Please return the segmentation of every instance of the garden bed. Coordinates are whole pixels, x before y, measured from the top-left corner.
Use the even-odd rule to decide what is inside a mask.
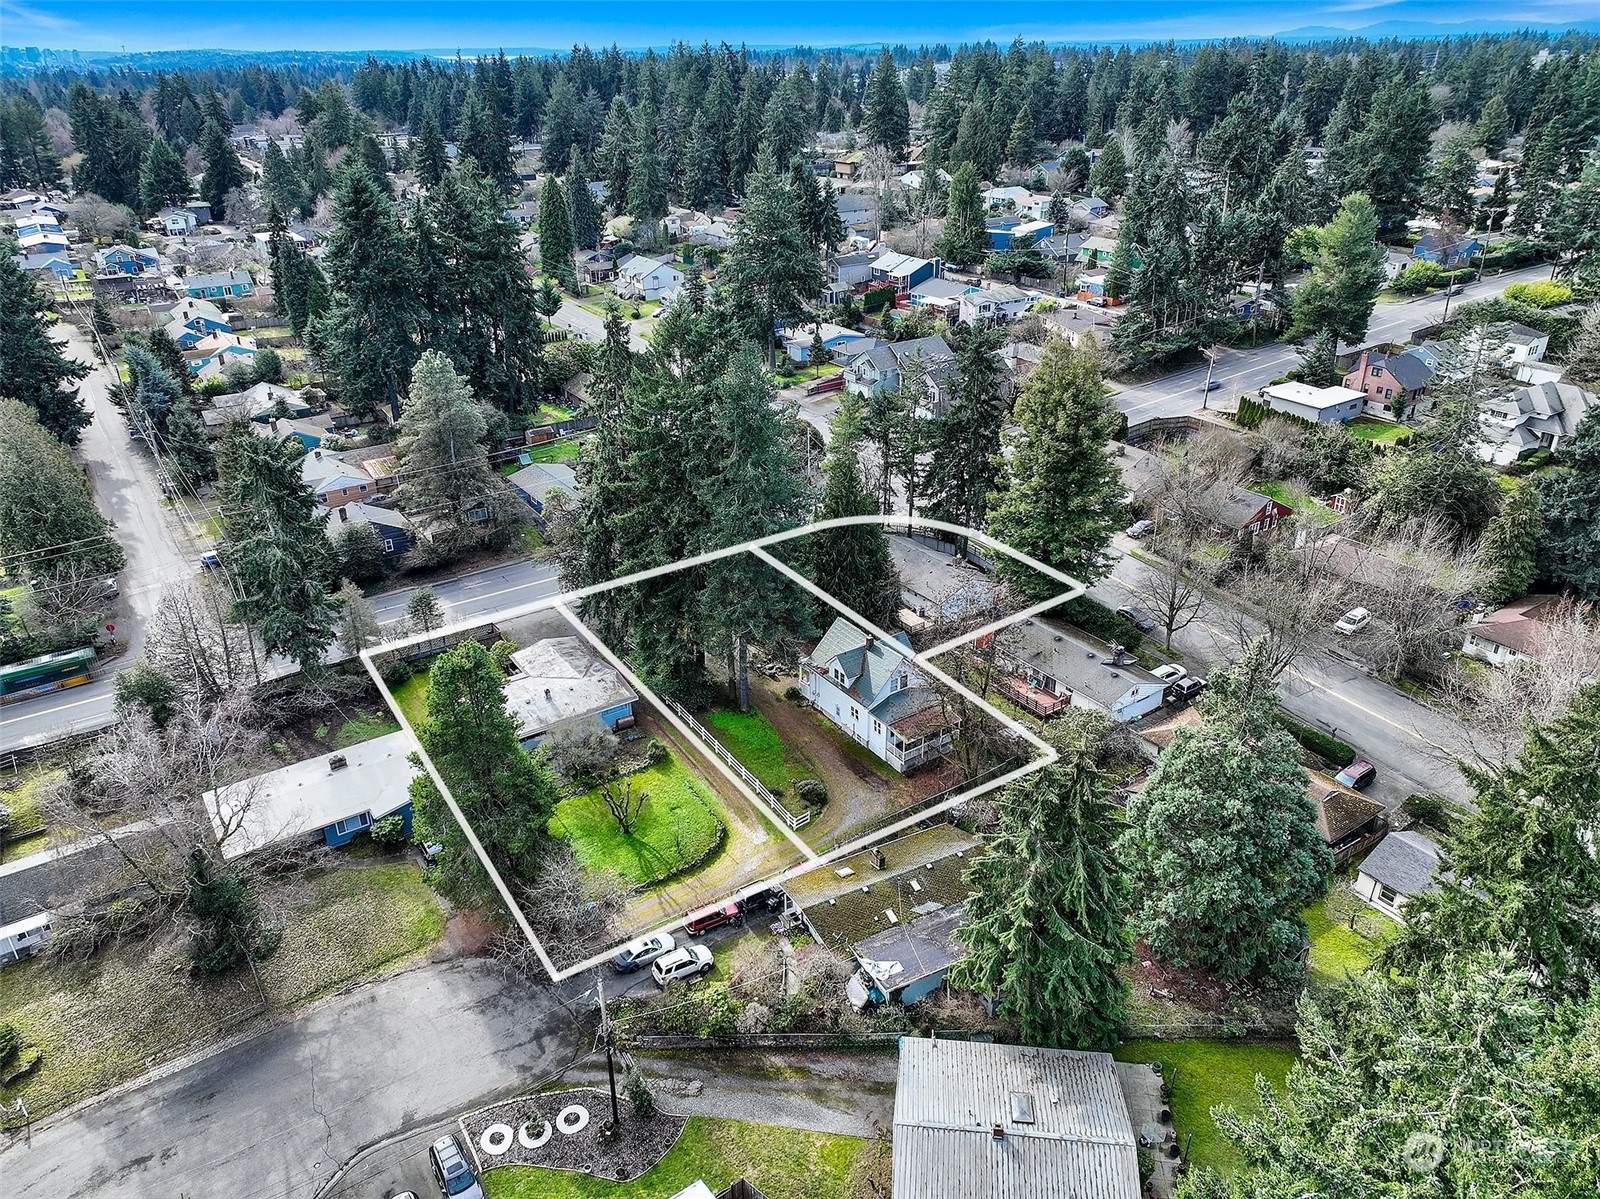
[[[550,833],[570,843],[584,869],[612,872],[642,887],[656,886],[699,869],[713,861],[726,843],[727,827],[719,800],[676,758],[670,754],[660,763],[628,776],[634,787],[645,791],[649,796],[631,832],[624,834],[597,789],[559,803],[549,825]]]
[[[621,1124],[615,1135],[605,1139],[600,1133],[610,1119],[610,1095],[597,1089],[581,1088],[526,1096],[464,1116],[459,1123],[484,1172],[512,1165],[577,1172],[599,1179],[627,1182],[647,1172],[664,1158],[684,1131],[685,1119],[658,1110],[645,1117],[636,1116],[626,1098],[618,1096]],[[497,1153],[491,1151],[503,1144],[505,1148]]]

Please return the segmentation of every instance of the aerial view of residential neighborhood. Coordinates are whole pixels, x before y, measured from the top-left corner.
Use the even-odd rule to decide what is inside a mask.
[[[1593,1199],[1600,1191],[1600,7],[1569,0],[1136,0],[1110,5],[800,5],[292,0],[206,5],[127,0],[0,0],[0,1199]]]

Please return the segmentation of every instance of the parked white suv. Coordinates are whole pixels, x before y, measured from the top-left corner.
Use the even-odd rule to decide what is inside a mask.
[[[1372,621],[1372,614],[1364,608],[1357,607],[1352,609],[1345,614],[1334,625],[1335,631],[1347,636],[1355,634],[1365,628]]]
[[[676,949],[657,959],[652,966],[652,974],[658,985],[664,988],[674,981],[696,977],[710,970],[714,963],[712,952],[702,945],[691,945]]]

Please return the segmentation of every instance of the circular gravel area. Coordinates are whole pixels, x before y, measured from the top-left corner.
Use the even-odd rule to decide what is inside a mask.
[[[626,1098],[618,1096],[622,1124],[614,1136],[602,1139],[601,1130],[610,1118],[610,1093],[593,1087],[532,1095],[498,1104],[463,1117],[460,1123],[466,1141],[483,1171],[511,1164],[577,1171],[608,1180],[631,1181],[659,1162],[674,1145],[685,1127],[686,1119],[657,1110],[648,1117],[635,1117]]]

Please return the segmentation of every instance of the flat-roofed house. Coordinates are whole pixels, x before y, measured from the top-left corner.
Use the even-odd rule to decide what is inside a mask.
[[[608,728],[629,727],[634,721],[633,706],[638,697],[620,672],[600,656],[585,638],[572,633],[542,638],[512,654],[513,671],[505,685],[507,709],[517,724],[517,735],[525,748],[533,748],[557,729],[594,720]]]

